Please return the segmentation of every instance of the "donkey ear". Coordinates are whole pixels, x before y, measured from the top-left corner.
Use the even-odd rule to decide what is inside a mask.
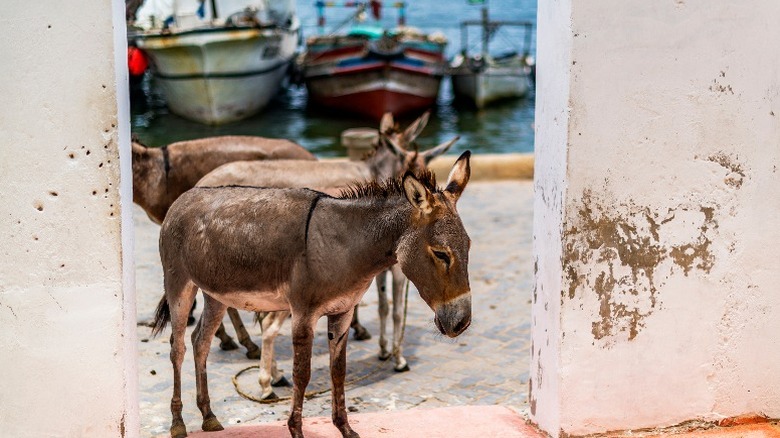
[[[433,205],[434,201],[433,196],[429,190],[410,172],[407,172],[403,179],[403,185],[405,196],[412,206],[420,210],[423,214],[428,215],[433,211]]]
[[[403,157],[408,152],[404,147],[400,145],[395,135],[386,135],[383,136],[388,147],[395,155]]]
[[[380,126],[379,130],[380,134],[386,134],[394,128],[394,121],[392,113],[386,112],[381,119]]]
[[[407,144],[411,144],[421,133],[426,126],[428,122],[430,115],[430,110],[428,110],[410,125],[407,128],[403,133],[404,139]]]
[[[457,201],[465,188],[470,178],[470,151],[465,151],[454,164],[452,169],[449,175],[445,191],[451,194],[454,198]]]
[[[422,153],[422,156],[426,164],[427,164],[434,158],[444,153],[449,150],[452,145],[459,140],[460,136],[455,136],[454,138]]]

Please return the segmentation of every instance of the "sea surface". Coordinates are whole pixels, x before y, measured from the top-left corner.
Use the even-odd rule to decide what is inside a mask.
[[[307,106],[307,94],[305,88],[292,85],[287,87],[260,113],[246,120],[219,126],[209,126],[189,121],[168,112],[163,98],[157,90],[153,80],[147,80],[143,85],[144,93],[131,98],[131,131],[149,146],[160,146],[177,141],[220,135],[252,135],[292,139],[321,157],[337,156],[346,154],[339,144],[340,133],[345,129],[357,127],[378,127],[377,122],[346,115],[327,113]],[[468,149],[478,153],[532,152],[534,140],[533,122],[535,98],[533,94],[523,99],[499,103],[481,111],[454,103],[449,79],[444,78],[437,103],[427,128],[417,140],[423,149],[445,142],[456,135],[462,136],[449,153],[457,153]],[[482,5],[470,5],[467,0],[407,0],[406,20],[408,25],[430,33],[441,32],[448,38],[447,58],[455,56],[461,49],[460,21],[480,19]],[[487,0],[491,20],[536,20],[536,0]],[[491,43],[491,53],[500,53],[523,48],[522,29],[503,27],[496,33]],[[313,0],[297,0],[297,12],[302,22],[304,37],[318,34],[317,15]],[[326,33],[343,22],[355,11],[351,8],[335,7],[326,9]],[[388,28],[394,27],[398,14],[395,8],[385,7],[379,23]],[[469,33],[468,48],[477,52],[481,42],[476,28]],[[369,15],[363,24],[377,24],[375,20]],[[531,45],[531,53],[535,55],[535,31]],[[413,118],[400,120],[403,126]]]

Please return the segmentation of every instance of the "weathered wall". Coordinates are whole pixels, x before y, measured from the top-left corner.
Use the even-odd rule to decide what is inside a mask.
[[[556,376],[561,357],[559,346],[561,323],[559,317],[561,310],[560,290],[563,286],[563,274],[560,262],[562,255],[561,237],[563,229],[563,202],[566,198],[566,175],[568,127],[570,122],[568,109],[569,91],[565,85],[571,82],[571,70],[559,66],[571,64],[571,4],[567,1],[540,1],[538,5],[537,68],[535,129],[536,135],[534,166],[535,197],[534,202],[534,270],[536,281],[532,299],[532,324],[531,367],[529,373],[529,400],[531,416],[543,430],[557,430],[560,423],[560,381]]]
[[[534,419],[553,436],[563,432],[576,435],[609,430],[672,425],[695,417],[710,420],[752,412],[780,418],[780,349],[775,348],[780,326],[780,172],[780,52],[770,47],[780,36],[780,3],[773,0],[756,0],[749,6],[723,0],[680,0],[657,3],[640,0],[560,1],[540,2],[537,165],[557,160],[564,162],[537,168],[536,255],[538,259],[537,290],[550,292],[551,303],[536,302],[532,374]],[[564,194],[559,207],[552,194]],[[550,344],[538,345],[544,337],[551,337]]]
[[[124,32],[124,2],[83,0],[56,7],[49,2],[14,1],[3,4],[0,57],[0,94],[4,103],[0,113],[0,174],[3,180],[0,195],[0,227],[3,245],[0,251],[0,380],[0,435],[18,437],[64,436],[69,437],[138,436],[136,383],[131,208],[121,209],[132,201],[129,161],[129,113]]]

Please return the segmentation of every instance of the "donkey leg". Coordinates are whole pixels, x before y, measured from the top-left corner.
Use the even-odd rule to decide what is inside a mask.
[[[339,430],[344,438],[359,438],[359,436],[350,426],[348,422],[345,400],[345,392],[344,388],[346,373],[346,350],[349,326],[351,319],[350,311],[342,314],[328,316],[328,330],[332,391],[332,419],[333,423]]]
[[[359,304],[354,307],[353,317],[350,326],[354,330],[353,337],[354,339],[359,341],[371,339],[371,335],[364,326],[361,325],[358,319],[358,310]]]
[[[390,358],[390,353],[387,349],[386,329],[387,317],[389,312],[386,289],[386,285],[387,271],[383,271],[375,277],[376,285],[377,283],[378,301],[379,325],[380,338],[379,336],[379,346],[380,348],[379,359],[384,361]]]
[[[271,384],[272,387],[291,387],[292,385],[285,377],[282,370],[278,369],[278,367],[276,359],[272,360],[271,373],[272,377]]]
[[[165,282],[166,295],[170,311],[172,331],[170,340],[171,350],[170,357],[173,367],[173,392],[171,403],[172,422],[170,432],[172,438],[182,438],[188,436],[182,416],[183,404],[181,398],[181,368],[186,350],[184,338],[190,308],[198,288],[188,280],[183,281],[170,275],[165,275]],[[174,284],[182,281],[182,285]]]
[[[292,407],[288,423],[288,428],[292,438],[303,438],[302,425],[302,409],[304,398],[306,388],[310,380],[311,370],[311,360],[315,318],[310,315],[296,315],[294,312],[292,323],[293,353],[294,353],[293,362],[293,392]]]
[[[271,382],[271,386],[276,387],[288,387],[292,386],[290,382],[285,378],[282,372],[278,367],[277,362],[275,358],[275,353],[272,356],[271,374],[272,378]],[[277,312],[277,319],[275,320],[275,324],[278,323],[278,327],[281,328],[285,320],[289,317],[290,313],[289,311],[284,311],[280,312]],[[271,345],[273,351],[273,341]]]
[[[393,354],[395,363],[394,370],[397,372],[404,372],[410,370],[407,362],[402,353],[402,340],[405,306],[405,289],[406,279],[401,270],[399,265],[395,265],[391,269],[393,277],[393,348]]]
[[[260,348],[251,339],[245,327],[237,310],[233,308],[228,308],[227,311],[229,317],[237,334],[238,340],[247,350],[246,357],[250,359],[260,359]]]
[[[203,418],[202,431],[217,431],[224,429],[211,410],[209,398],[206,366],[212,338],[220,325],[226,309],[225,305],[204,293],[204,309],[197,327],[191,337],[194,353],[197,394],[197,404]]]
[[[262,400],[278,398],[272,388],[274,369],[275,365],[274,352],[274,342],[286,318],[289,314],[289,311],[280,311],[278,312],[271,312],[266,315],[262,322],[263,331],[261,357],[261,362],[259,376],[259,382],[262,392],[260,397]]]
[[[220,350],[226,351],[238,349],[238,346],[233,340],[227,333],[224,324],[220,323],[219,327],[216,332],[215,336],[220,339]]]

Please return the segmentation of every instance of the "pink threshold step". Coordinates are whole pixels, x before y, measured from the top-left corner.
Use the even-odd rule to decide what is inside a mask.
[[[524,418],[509,408],[498,406],[461,406],[433,409],[416,409],[404,411],[390,411],[349,415],[350,425],[364,438],[475,438],[479,437],[500,438],[545,438],[545,435],[527,423]],[[615,432],[600,435],[604,438],[663,438],[667,437],[680,438],[780,438],[780,426],[777,422],[763,419],[742,421],[739,417],[734,421],[724,420],[722,427],[687,431],[674,428],[664,430],[627,433]],[[199,431],[189,434],[194,438],[290,438],[285,421],[252,425],[244,425],[231,427],[221,432],[204,433]],[[307,438],[340,438],[340,434],[328,417],[304,418],[304,433]]]
[[[498,406],[462,406],[432,409],[417,409],[402,411],[390,411],[349,415],[350,425],[363,438],[392,438],[396,437],[411,438],[417,437],[434,438],[473,438],[477,437],[506,438],[542,438],[541,434],[525,422],[524,418],[509,408]],[[223,431],[207,433],[194,431],[189,435],[194,438],[290,438],[285,421],[252,425],[232,426]],[[330,417],[304,418],[303,431],[307,438],[341,438],[340,432],[332,425]]]

